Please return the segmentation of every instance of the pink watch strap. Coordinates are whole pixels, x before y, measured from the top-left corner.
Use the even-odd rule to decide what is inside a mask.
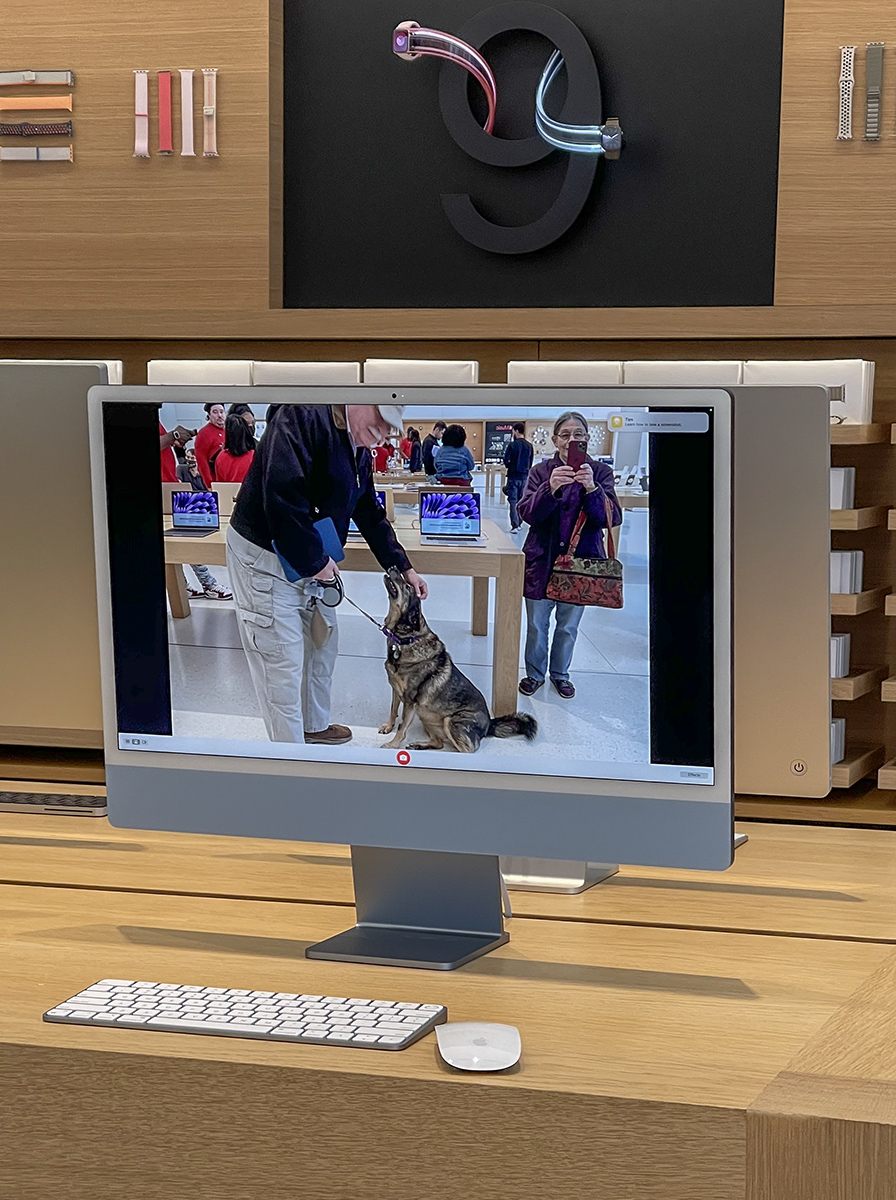
[[[159,155],[170,155],[174,154],[172,123],[172,77],[170,71],[160,71],[158,75],[158,93]]]
[[[135,142],[134,157],[149,158],[148,72],[144,70],[135,70]]]
[[[193,86],[194,71],[190,69],[182,69],[179,71],[181,82],[181,156],[195,156],[194,141],[194,119]]]

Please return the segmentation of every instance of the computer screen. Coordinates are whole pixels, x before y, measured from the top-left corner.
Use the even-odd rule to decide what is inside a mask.
[[[719,390],[444,388],[308,388],[253,389],[253,402],[275,401],[229,521],[201,544],[165,535],[157,444],[161,388],[93,389],[91,420],[107,686],[107,742],[112,820],[124,824],[289,836],[387,846],[574,857],[601,852],[625,861],[719,866],[730,860],[730,396]],[[385,521],[383,489],[373,489],[369,413],[381,403],[385,412],[482,430],[488,422],[524,419],[533,465],[509,500],[483,490],[418,494],[395,484],[395,521]],[[227,598],[184,603],[183,574],[199,553]],[[649,462],[650,492],[620,498],[612,478],[617,451],[627,462]],[[481,545],[427,546],[420,538],[431,529],[475,528]],[[342,561],[327,566],[313,527],[330,517],[344,545]],[[114,781],[138,766],[145,784],[157,780],[151,801],[135,780],[115,813]],[[179,414],[195,393],[197,429],[213,387],[180,391]],[[186,805],[175,806],[161,777],[182,779]],[[215,780],[216,802],[200,802],[204,776]],[[511,532],[511,503],[522,525]],[[347,538],[351,519],[363,537]],[[240,806],[240,787],[254,798]]]
[[[420,530],[422,534],[467,537],[479,537],[481,532],[480,495],[475,492],[435,492],[420,490]]]
[[[172,528],[177,529],[217,529],[220,523],[218,507],[218,495],[212,491],[199,492],[187,491],[174,491],[172,495]]]

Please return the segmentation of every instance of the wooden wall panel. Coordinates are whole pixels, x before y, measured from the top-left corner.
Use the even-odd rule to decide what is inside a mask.
[[[232,0],[216,5],[165,0],[129,5],[107,0],[81,0],[75,7],[56,0],[6,0],[3,9],[3,66],[8,69],[72,69],[75,73],[73,112],[75,163],[5,163],[0,166],[0,277],[4,307],[31,309],[268,309],[271,211],[279,196],[270,181],[268,128],[270,19],[268,0]],[[175,156],[134,159],[134,68],[150,70],[150,146],[158,146],[156,70],[194,67],[194,118],[198,157],[180,157],[180,82],[175,75]],[[218,67],[218,159],[201,157],[201,67]],[[3,95],[29,94],[29,88],[8,89]]]
[[[896,58],[891,47],[896,37],[896,12],[882,0],[786,0],[780,159],[776,305],[891,305],[896,303],[896,277],[891,266],[896,248],[896,214],[892,203],[896,181]],[[880,142],[864,143],[865,43],[885,40],[882,133]],[[839,47],[844,44],[857,45],[853,115],[853,141],[837,142]]]

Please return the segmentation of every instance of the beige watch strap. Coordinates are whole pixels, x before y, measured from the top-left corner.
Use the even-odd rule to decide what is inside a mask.
[[[216,134],[216,95],[217,69],[202,69],[203,81],[203,157],[218,157]]]

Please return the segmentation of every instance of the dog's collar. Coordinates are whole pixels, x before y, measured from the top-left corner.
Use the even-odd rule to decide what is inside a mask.
[[[374,624],[387,639],[395,645],[400,646],[404,646],[411,645],[422,637],[422,633],[404,636],[396,634],[369,614],[358,605],[349,597],[345,594],[344,598],[354,608]]]

